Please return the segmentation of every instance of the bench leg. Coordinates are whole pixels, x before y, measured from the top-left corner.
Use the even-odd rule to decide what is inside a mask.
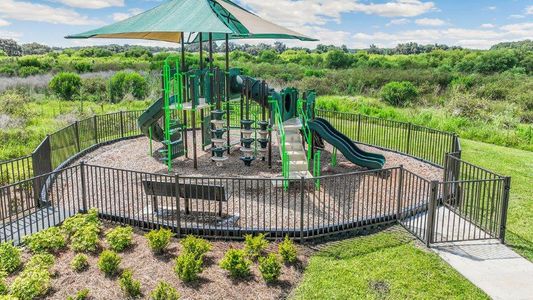
[[[188,216],[190,213],[190,208],[189,206],[190,202],[188,198],[185,198],[185,212]]]
[[[154,213],[157,213],[158,211],[157,197],[156,196],[152,196],[152,209]]]

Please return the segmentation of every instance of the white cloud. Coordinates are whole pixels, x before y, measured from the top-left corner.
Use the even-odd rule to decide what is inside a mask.
[[[12,39],[16,41],[18,41],[21,36],[22,38],[23,34],[22,33],[10,31],[0,30],[0,37],[1,37],[5,39]]]
[[[356,33],[353,37],[353,42],[348,46],[359,48],[366,47],[373,43],[382,47],[395,47],[398,43],[415,42],[425,44],[432,44],[437,43],[442,44],[455,45],[472,48],[486,49],[497,43],[507,41],[513,41],[533,38],[533,23],[518,23],[514,24],[509,24],[498,28],[488,29],[475,29],[457,28],[435,29],[406,30],[393,33],[382,32],[366,33]]]
[[[36,4],[29,2],[25,2],[10,0],[2,0],[0,3],[0,17],[25,21],[31,21],[44,22],[56,24],[79,25],[92,25],[101,24],[101,22],[80,14],[73,10],[53,7],[41,4]]]
[[[385,25],[387,26],[400,25],[404,25],[410,23],[410,20],[406,18],[402,18],[398,19],[393,19]]]
[[[514,19],[521,19],[526,17],[524,15],[516,14],[512,14],[514,15],[510,15],[509,18]]]
[[[531,5],[527,7],[525,11],[526,11],[526,14],[533,14],[533,5]]]
[[[377,4],[373,3],[365,4],[359,3],[355,3],[353,11],[358,12],[362,12],[367,14],[371,14],[388,17],[412,17],[420,15],[436,9],[434,2],[424,2],[417,0],[397,0],[389,2]]]
[[[428,26],[442,26],[446,24],[446,22],[440,19],[436,18],[423,18],[415,20],[415,22],[417,25]]]
[[[55,2],[59,2],[66,5],[77,8],[94,9],[98,9],[112,7],[122,7],[125,5],[124,0],[55,0]]]
[[[5,26],[7,26],[11,24],[11,23],[6,20],[2,19],[0,19],[0,27]]]
[[[487,8],[487,9],[493,11],[497,9],[497,7],[495,6],[490,6],[488,7]]]
[[[143,12],[143,10],[142,9],[134,8],[129,10],[127,11],[129,12],[121,13],[113,13],[112,16],[113,21],[117,22],[120,21],[124,20],[130,17],[134,16]]]
[[[495,25],[488,23],[484,23],[486,24],[481,24],[480,26],[481,28],[490,29],[495,27]]]

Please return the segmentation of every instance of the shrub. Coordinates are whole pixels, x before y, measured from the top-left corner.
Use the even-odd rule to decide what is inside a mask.
[[[0,244],[0,271],[3,270],[9,274],[13,272],[19,268],[22,264],[21,257],[21,252],[19,248],[15,247],[12,243],[5,242]]]
[[[135,280],[133,278],[133,272],[128,269],[124,271],[120,277],[119,282],[121,289],[127,297],[132,298],[137,298],[141,295],[140,282],[141,281]]]
[[[15,69],[11,67],[7,66],[2,66],[4,67],[0,67],[0,75],[2,75],[10,77],[15,75]]]
[[[50,270],[55,263],[55,257],[51,254],[45,253],[41,253],[43,254],[37,254],[31,257],[25,267],[25,271],[31,270],[40,269]]]
[[[289,238],[288,236],[285,236],[284,240],[278,246],[278,252],[284,262],[288,263],[292,263],[296,262],[297,258],[297,250],[294,244]]]
[[[85,300],[89,298],[89,296],[90,290],[86,288],[77,292],[75,296],[71,296],[67,297],[67,300]]]
[[[111,230],[106,234],[106,239],[109,244],[111,249],[117,252],[121,252],[131,245],[133,240],[133,228],[129,227],[118,227]]]
[[[84,73],[91,72],[93,68],[93,66],[91,63],[84,61],[79,61],[74,64],[74,69],[79,73]]]
[[[105,275],[109,276],[112,276],[116,274],[121,260],[120,256],[116,253],[110,250],[104,250],[100,255],[98,262],[98,266],[101,272],[102,271]]]
[[[81,78],[78,74],[67,72],[63,72],[58,74],[51,80],[49,84],[49,88],[60,98],[66,100],[72,100],[75,95],[79,94],[82,84]]]
[[[83,254],[79,253],[81,254],[77,254],[72,260],[70,264],[72,269],[76,272],[81,272],[85,270],[89,267],[88,259],[87,255]]]
[[[80,229],[84,228],[87,225],[95,225],[98,229],[99,234],[99,229],[101,224],[98,218],[98,213],[97,209],[92,208],[85,214],[77,214],[74,216],[66,219],[63,223],[61,227],[62,229],[67,235],[69,237],[73,235]]]
[[[0,300],[19,300],[19,299],[11,295],[0,295]]]
[[[268,247],[268,242],[265,238],[265,234],[260,234],[256,236],[248,235],[245,236],[245,247],[244,249],[247,254],[250,258],[255,259],[263,254],[264,250]]]
[[[112,102],[118,102],[122,100],[126,94],[131,93],[135,99],[141,99],[145,97],[148,89],[148,85],[145,78],[139,74],[135,72],[118,72],[110,79],[110,94]]]
[[[0,269],[0,295],[3,295],[7,294],[8,290],[8,287],[6,281],[7,274],[5,271],[1,271]]]
[[[50,227],[50,228],[43,230],[32,235],[24,238],[24,242],[31,251],[35,253],[44,252],[55,252],[62,249],[66,246],[66,241],[65,237],[63,233],[59,227]]]
[[[272,282],[276,281],[279,277],[281,273],[281,265],[278,258],[275,254],[271,253],[266,257],[259,257],[259,269],[263,278],[267,282]]]
[[[86,98],[91,101],[102,102],[107,101],[108,95],[108,86],[107,82],[104,78],[98,77],[92,77],[88,78],[82,78],[82,88],[84,100]]]
[[[189,235],[184,239],[180,242],[183,247],[184,251],[187,252],[194,254],[195,258],[198,259],[202,258],[204,254],[211,250],[212,245],[207,241],[204,239],[198,238],[191,235]]]
[[[71,247],[73,251],[78,252],[93,252],[97,250],[99,245],[99,235],[100,229],[97,225],[93,224],[88,224],[80,229],[76,230],[74,234],[71,239]]]
[[[175,266],[174,270],[180,279],[186,282],[194,281],[198,278],[198,274],[202,271],[202,267],[203,261],[201,257],[197,258],[195,254],[191,252],[185,251],[179,255],[176,259]]]
[[[411,83],[407,81],[401,82],[390,82],[383,86],[381,90],[381,98],[385,101],[394,106],[403,106],[410,102],[415,100],[418,96],[418,92],[415,86]]]
[[[250,266],[252,262],[248,259],[244,250],[234,249],[229,249],[225,254],[224,258],[220,262],[220,267],[225,270],[229,271],[230,276],[238,278],[239,277],[247,277],[250,273]]]
[[[18,75],[21,77],[27,77],[37,75],[41,73],[41,71],[38,67],[30,66],[22,66],[24,67],[20,67],[18,71]]]
[[[150,295],[150,299],[155,300],[177,300],[181,297],[180,296],[179,292],[169,284],[165,282],[159,282],[156,287],[151,293]]]
[[[174,235],[171,230],[162,228],[158,230],[153,230],[146,234],[145,237],[147,238],[149,246],[152,250],[153,252],[157,253],[161,253],[165,251],[168,246],[173,235]]]
[[[51,285],[50,282],[51,280],[49,271],[45,269],[31,269],[33,270],[24,271],[14,280],[11,286],[11,294],[20,300],[29,300],[44,296],[49,290]]]

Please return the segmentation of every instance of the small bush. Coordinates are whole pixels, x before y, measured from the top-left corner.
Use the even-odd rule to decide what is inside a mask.
[[[29,300],[44,296],[47,293],[51,286],[51,280],[49,271],[45,269],[31,269],[33,270],[24,271],[14,280],[11,286],[11,294],[20,300]]]
[[[279,277],[281,273],[281,265],[278,258],[275,254],[271,253],[266,257],[259,257],[259,269],[263,278],[267,282],[272,282],[276,281]]]
[[[128,269],[124,271],[120,277],[119,282],[121,289],[127,297],[132,298],[138,298],[141,294],[141,288],[140,281],[136,280],[133,279],[133,272]]]
[[[99,243],[99,236],[100,228],[96,225],[92,224],[88,224],[83,227],[75,232],[71,239],[71,247],[73,251],[78,252],[94,252],[98,249]]]
[[[98,213],[97,209],[92,208],[85,214],[79,213],[72,217],[66,219],[63,223],[61,227],[68,237],[71,237],[78,230],[83,228],[87,225],[95,225],[99,229],[101,224],[98,218]]]
[[[21,258],[21,250],[13,245],[12,243],[5,242],[0,244],[0,271],[4,271],[8,273],[8,274],[12,273],[20,267],[22,263]]]
[[[148,90],[148,86],[147,82],[145,78],[139,74],[135,72],[117,72],[110,80],[110,91],[111,101],[116,103],[121,101],[126,94],[132,94],[137,100],[143,99],[146,95]]]
[[[106,234],[106,239],[109,244],[111,249],[117,252],[121,252],[127,248],[132,244],[133,240],[133,228],[129,227],[118,227],[111,230]]]
[[[59,227],[50,227],[50,228],[43,230],[32,235],[24,238],[24,242],[31,251],[35,253],[44,252],[56,252],[62,249],[66,246],[66,239],[63,233]]]
[[[176,259],[175,266],[174,270],[180,279],[186,282],[194,281],[198,278],[198,274],[202,271],[202,267],[203,261],[201,257],[197,259],[196,254],[186,251],[179,255]]]
[[[151,300],[177,300],[181,297],[180,296],[179,292],[169,284],[165,282],[159,282],[154,290],[151,292],[150,297]]]
[[[249,276],[250,272],[250,266],[252,262],[248,259],[246,254],[244,250],[234,249],[229,249],[225,254],[224,258],[220,262],[220,267],[225,270],[229,271],[230,275],[231,276],[236,278]]]
[[[84,73],[91,72],[93,69],[93,65],[90,63],[86,61],[79,61],[74,64],[74,69],[79,73]]]
[[[107,80],[101,77],[91,77],[87,78],[82,78],[82,93],[84,100],[86,97],[89,101],[100,102],[108,101],[108,85]]]
[[[108,276],[112,276],[116,274],[121,260],[120,256],[116,253],[110,250],[104,250],[100,255],[98,262],[98,267],[104,274]]]
[[[0,295],[0,300],[21,300],[11,295]]]
[[[180,242],[183,247],[184,251],[187,252],[194,254],[196,259],[199,259],[203,257],[207,252],[211,250],[212,245],[207,241],[204,239],[198,238],[191,235],[189,235],[184,239]]]
[[[75,296],[71,296],[67,297],[67,300],[85,300],[89,298],[89,296],[90,290],[86,288],[77,292]]]
[[[260,234],[256,236],[248,235],[245,236],[245,247],[244,249],[247,254],[250,258],[255,259],[263,254],[269,243],[268,242],[265,238],[265,234]]]
[[[18,71],[18,75],[21,77],[27,77],[37,75],[41,73],[42,71],[38,67],[30,66],[22,66],[24,67],[20,67]]]
[[[4,295],[8,293],[8,287],[6,281],[7,274],[5,271],[1,271],[0,269],[0,295]]]
[[[159,254],[165,251],[169,244],[171,239],[174,235],[171,230],[162,228],[158,230],[153,230],[146,234],[145,237],[147,238],[149,247],[153,250],[152,251]]]
[[[292,263],[296,262],[297,258],[297,250],[294,244],[289,238],[288,236],[285,236],[284,240],[278,246],[278,252],[284,262],[288,263]]]
[[[81,254],[77,254],[72,260],[70,264],[72,269],[76,272],[81,272],[85,270],[89,267],[88,259],[87,255],[83,254],[79,253]]]
[[[55,257],[51,254],[45,253],[41,253],[43,254],[37,254],[31,257],[25,267],[25,271],[30,270],[41,269],[50,270],[53,266],[55,263]]]
[[[63,72],[58,74],[51,80],[49,84],[49,88],[60,98],[66,100],[72,100],[75,95],[79,94],[82,84],[81,78],[78,74],[66,72]]]
[[[385,101],[394,106],[403,106],[410,102],[414,101],[418,95],[418,91],[412,83],[408,81],[401,82],[390,82],[383,86],[381,90],[381,98]]]

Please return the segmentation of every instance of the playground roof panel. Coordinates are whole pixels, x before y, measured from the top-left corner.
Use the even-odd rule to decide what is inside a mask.
[[[181,33],[212,33],[215,40],[223,40],[228,33],[231,39],[261,38],[284,39],[297,39],[305,41],[309,41],[313,39],[263,19],[228,0],[171,0],[152,9],[127,19],[101,28],[65,37],[74,39],[97,38],[138,39],[157,40],[171,42],[181,42]],[[197,36],[194,42],[198,42]]]

